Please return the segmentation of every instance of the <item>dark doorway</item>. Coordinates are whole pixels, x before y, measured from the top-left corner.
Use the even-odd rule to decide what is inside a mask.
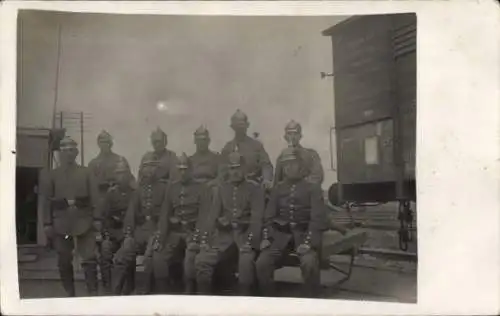
[[[37,223],[38,193],[39,168],[20,167],[16,167],[16,221],[17,241],[19,245],[26,244],[37,244]]]

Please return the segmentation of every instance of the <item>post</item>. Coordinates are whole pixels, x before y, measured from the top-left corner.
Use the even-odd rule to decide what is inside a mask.
[[[84,166],[84,115],[83,110],[80,114],[80,122],[81,146],[81,166]]]

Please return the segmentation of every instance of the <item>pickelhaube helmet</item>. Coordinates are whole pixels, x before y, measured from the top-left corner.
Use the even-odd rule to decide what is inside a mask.
[[[301,133],[301,127],[300,123],[296,122],[295,120],[291,120],[285,127],[285,133],[288,132],[294,132]]]
[[[98,141],[105,141],[110,142],[112,141],[112,137],[110,133],[109,134],[106,130],[102,130],[97,137]]]
[[[298,151],[294,148],[292,148],[288,147],[290,148],[285,148],[282,152],[280,156],[280,160],[281,162],[292,161],[300,161],[300,156],[298,155]]]
[[[167,135],[163,130],[158,127],[151,133],[151,138],[162,138],[166,139]]]
[[[237,109],[237,111],[232,115],[231,120],[232,121],[247,121],[248,119],[247,115],[239,109]]]
[[[209,138],[209,132],[207,128],[203,125],[201,125],[194,133],[195,138]]]
[[[60,150],[77,149],[78,147],[78,146],[77,142],[70,137],[69,136],[65,136],[60,142]]]
[[[188,157],[184,152],[178,157],[177,168],[180,169],[188,169],[190,165],[190,162]]]

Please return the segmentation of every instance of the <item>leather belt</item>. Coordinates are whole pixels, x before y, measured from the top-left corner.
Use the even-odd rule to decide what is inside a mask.
[[[66,209],[73,205],[77,208],[86,208],[91,206],[90,199],[90,197],[78,197],[73,200],[63,199],[56,199],[51,201],[52,208],[57,209]]]
[[[302,232],[306,231],[308,227],[308,223],[301,222],[303,223],[291,222],[281,223],[275,221],[273,224],[273,228],[278,231],[283,233],[287,233],[289,234],[293,232],[294,231],[298,231]]]

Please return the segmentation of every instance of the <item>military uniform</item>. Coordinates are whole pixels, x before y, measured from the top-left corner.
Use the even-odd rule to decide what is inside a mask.
[[[141,167],[144,173],[144,168],[154,168],[154,174],[146,178],[144,175],[140,178],[139,189],[134,192],[132,196],[124,219],[125,237],[122,245],[115,255],[115,272],[113,288],[117,291],[123,288],[126,282],[131,284],[134,289],[134,284],[136,260],[137,255],[144,253],[144,263],[146,278],[147,278],[144,292],[149,293],[152,289],[152,256],[154,236],[157,229],[158,221],[162,204],[165,196],[168,180],[160,177],[164,174],[158,174],[161,166],[161,162],[148,160],[143,160]]]
[[[260,241],[264,203],[264,193],[261,186],[246,180],[239,183],[223,183],[215,190],[216,194],[213,198],[213,207],[207,220],[206,230],[210,237],[202,240],[202,249],[196,260],[197,284],[200,292],[208,294],[211,290],[212,280],[215,266],[222,261],[235,259],[238,263],[239,283],[242,294],[248,295],[254,282],[254,260]],[[241,160],[240,156],[234,158],[235,153],[230,154],[230,160]],[[235,249],[238,254],[237,259],[232,256]]]
[[[158,248],[153,253],[153,261],[155,280],[155,284],[165,291],[168,289],[169,281],[169,269],[174,263],[183,262],[183,269],[185,288],[186,294],[193,294],[196,277],[195,270],[195,257],[199,251],[199,244],[201,240],[202,226],[210,208],[210,200],[208,188],[202,183],[195,182],[190,176],[183,181],[179,180],[169,185],[165,197],[159,224]],[[179,163],[179,168],[191,169],[187,156],[183,155],[178,159]]]
[[[285,180],[273,188],[269,202],[267,206],[264,218],[263,241],[261,246],[262,250],[256,262],[256,267],[260,288],[263,294],[273,295],[273,274],[282,256],[290,252],[296,251],[300,259],[300,266],[304,282],[306,295],[314,297],[319,285],[319,259],[322,240],[322,233],[326,228],[327,221],[321,189],[319,185],[310,183],[303,178],[295,180]],[[301,156],[294,150],[289,149],[284,154],[281,160],[294,159]]]
[[[221,157],[223,165],[221,167],[221,177],[224,178],[226,174],[226,166],[229,154],[232,152],[237,151],[245,158],[245,171],[248,179],[255,181],[259,183],[265,182],[272,183],[273,179],[273,167],[268,155],[261,142],[246,135],[239,139],[234,139],[226,143],[221,152]],[[247,116],[239,110],[231,117],[232,121],[243,121],[247,122]]]
[[[47,178],[43,180],[42,193],[44,200],[44,220],[47,236],[58,255],[58,265],[63,287],[69,296],[75,296],[73,263],[73,250],[76,243],[76,252],[81,257],[87,289],[89,295],[97,295],[97,270],[96,247],[96,237],[99,229],[96,224],[100,222],[101,216],[96,205],[98,200],[93,181],[88,168],[78,165],[73,159],[49,172]],[[60,147],[62,151],[74,151],[77,156],[76,142],[66,136],[61,142]]]
[[[112,184],[114,176],[114,171],[117,164],[122,162],[129,166],[128,161],[123,157],[111,151],[109,153],[105,153],[101,152],[98,156],[90,161],[88,167],[95,178],[94,182],[98,187],[99,192],[101,197],[105,195],[108,189]],[[108,132],[102,131],[98,136],[98,141],[108,141],[112,146],[112,140],[111,136]]]
[[[175,153],[167,148],[163,148],[160,152],[150,151],[143,155],[141,159],[141,166],[142,166],[145,161],[158,161],[159,165],[157,170],[155,174],[156,179],[169,180],[174,180],[178,178],[176,166],[177,162],[177,157]],[[167,136],[161,129],[157,128],[152,134],[152,138],[155,137],[162,137],[166,140]],[[141,177],[142,173],[141,167],[139,171],[139,182]]]
[[[101,277],[105,290],[110,294],[112,284],[111,280],[112,274],[113,256],[119,248],[123,240],[124,236],[123,229],[124,231],[123,221],[131,199],[134,193],[134,189],[129,185],[124,187],[116,185],[109,188],[104,196],[100,205],[103,219],[103,226],[104,238],[100,245],[101,258],[100,259]],[[127,163],[123,161],[116,165],[115,171],[123,171],[130,172]],[[122,289],[114,289],[115,294],[122,294]]]
[[[201,152],[197,151],[193,155],[189,157],[192,165],[192,176],[195,181],[201,183],[208,183],[217,179],[219,172],[220,159],[220,155],[211,151],[210,149],[205,152]],[[209,132],[205,127],[201,126],[194,132],[195,141],[199,139],[209,139]]]
[[[308,182],[321,185],[324,179],[324,172],[319,154],[313,149],[305,148],[298,144],[295,148],[300,157],[303,164],[303,169],[305,178]],[[281,152],[276,162],[276,166],[274,182],[276,184],[280,183],[283,179],[283,173],[281,161],[283,153],[283,151]],[[289,132],[295,132],[301,134],[302,129],[300,124],[292,120],[286,125],[285,130],[285,134]]]

